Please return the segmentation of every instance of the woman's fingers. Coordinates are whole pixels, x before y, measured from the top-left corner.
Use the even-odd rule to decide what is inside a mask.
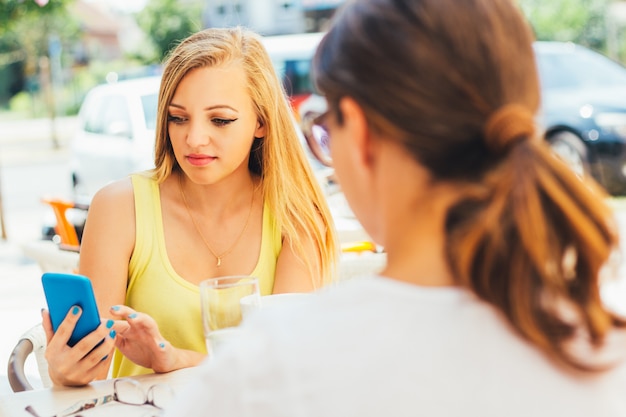
[[[112,329],[114,321],[110,319],[105,322],[107,323],[102,324],[92,332],[75,344],[74,354],[85,356],[98,344],[108,336],[113,339],[116,337],[116,331]],[[56,331],[53,338],[50,342],[60,344],[67,344],[82,313],[82,309],[77,306],[73,306],[68,313],[65,318]]]
[[[158,326],[152,317],[144,313],[140,313],[129,307],[121,305],[112,306],[110,310],[111,314],[120,319],[124,319],[128,327],[122,332],[122,325],[120,325],[120,334],[124,333],[124,331],[131,327],[137,329],[141,329],[156,336],[158,334],[160,338],[160,335],[158,330]]]
[[[129,329],[130,325],[126,320],[114,320],[114,324],[112,328],[114,330],[115,330],[118,335],[122,335],[123,333]]]
[[[110,308],[110,310],[111,314],[120,319],[126,319],[126,320],[132,315],[136,315],[137,313],[135,310],[127,306],[123,305],[115,305]]]
[[[124,331],[120,331],[119,336],[116,341],[117,348],[130,360],[144,367],[151,368],[157,372],[161,372],[164,370],[171,370],[174,354],[172,347],[163,337],[160,332],[156,322],[150,315],[138,312],[128,306],[118,305],[111,307],[110,313],[116,318],[123,319],[128,327]]]
[[[47,344],[49,344],[54,334],[48,310],[44,309],[41,310],[42,320],[42,326],[46,335]]]
[[[67,344],[82,312],[82,309],[78,306],[72,306],[70,310],[66,315],[64,319],[58,327],[54,335],[54,340],[58,343],[62,343]]]
[[[77,343],[74,346],[74,351],[79,355],[85,356],[95,349],[95,347],[107,341],[107,339],[111,339],[113,341],[109,345],[113,344],[117,334],[116,330],[113,330],[114,320],[108,319],[95,330],[83,338]]]
[[[105,321],[95,330],[82,339],[71,348],[67,343],[81,312],[79,309],[72,308],[55,333],[50,337],[45,356],[48,362],[49,373],[53,381],[58,384],[75,386],[84,385],[101,375],[106,373],[110,363],[110,358],[114,350],[117,333],[114,327],[115,321],[110,319]],[[42,316],[42,322],[47,333],[52,332],[52,327],[48,316],[45,312]]]

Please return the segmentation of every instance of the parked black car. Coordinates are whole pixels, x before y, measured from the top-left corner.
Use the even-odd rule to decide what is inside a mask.
[[[546,137],[554,150],[568,162],[576,172],[590,174],[612,194],[617,195],[626,194],[626,68],[610,59],[587,48],[572,43],[554,42],[536,42],[535,46],[542,89],[542,105],[541,122],[546,131]]]

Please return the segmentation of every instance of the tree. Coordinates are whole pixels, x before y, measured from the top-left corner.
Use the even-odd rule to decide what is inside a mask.
[[[137,19],[138,23],[151,40],[154,45],[156,56],[152,57],[153,61],[161,62],[168,51],[178,44],[177,43],[202,28],[201,19],[202,3],[198,1],[164,0],[151,0],[142,11],[137,14]]]
[[[611,0],[518,0],[519,4],[534,28],[535,34],[538,40],[570,41],[588,46],[598,50],[604,50],[606,46],[607,31],[605,18],[606,12]]]
[[[20,22],[24,18],[28,16],[37,17],[45,16],[55,12],[64,11],[67,5],[71,0],[55,0],[51,1],[43,0],[0,0],[0,36],[4,36],[5,33],[11,31],[16,23]]]
[[[26,76],[33,75],[36,71],[37,61],[40,56],[47,56],[50,52],[50,35],[54,35],[64,40],[75,38],[78,28],[77,24],[73,23],[67,14],[67,5],[73,0],[0,0],[0,68],[21,61]]]

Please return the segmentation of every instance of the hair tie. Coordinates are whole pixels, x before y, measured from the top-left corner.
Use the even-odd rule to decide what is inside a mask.
[[[508,104],[501,107],[489,116],[484,128],[485,140],[488,148],[493,152],[497,154],[505,153],[522,140],[526,140],[532,137],[535,133],[535,121],[532,113],[525,106],[518,104]]]

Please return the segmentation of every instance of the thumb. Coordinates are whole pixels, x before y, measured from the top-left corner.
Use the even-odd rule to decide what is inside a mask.
[[[47,309],[43,308],[41,310],[42,322],[42,326],[46,335],[47,343],[49,343],[52,338],[54,334],[52,327],[49,311]]]

